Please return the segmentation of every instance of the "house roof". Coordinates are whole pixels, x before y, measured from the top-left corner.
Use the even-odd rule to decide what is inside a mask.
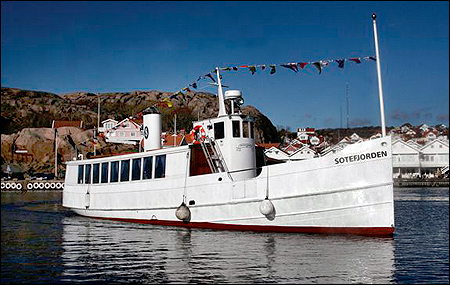
[[[107,122],[111,122],[118,123],[118,121],[110,118],[107,119],[101,122],[103,124]]]
[[[52,124],[52,128],[56,129],[62,127],[75,127],[82,128],[83,124],[83,121],[73,121],[57,120],[53,120]]]
[[[258,143],[257,146],[264,147],[266,149],[270,149],[272,147],[278,148],[279,147],[281,143]]]
[[[193,140],[190,134],[181,135],[181,134],[174,135],[169,133],[167,133],[163,135],[163,146],[178,146],[186,144],[190,144],[194,141]]]

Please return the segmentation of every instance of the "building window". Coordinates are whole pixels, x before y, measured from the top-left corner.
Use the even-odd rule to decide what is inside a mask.
[[[79,165],[78,168],[78,184],[83,184],[84,169],[84,165]]]
[[[140,180],[141,172],[141,158],[136,158],[138,159],[133,159],[132,164],[132,180]]]
[[[143,179],[151,179],[152,177],[152,165],[153,157],[151,156],[149,157],[144,157],[143,164]]]
[[[130,133],[130,134],[133,138],[136,134],[134,131]]]
[[[100,165],[98,162],[97,164],[93,164],[93,179],[92,183],[94,184],[98,184],[99,183],[99,179]]]
[[[165,177],[166,159],[166,155],[159,155],[161,156],[156,156],[155,163],[155,178],[161,178]]]
[[[130,165],[130,160],[122,160],[121,163],[121,172],[120,181],[129,181]]]
[[[91,164],[86,164],[85,167],[85,184],[90,184],[91,182]]]
[[[108,162],[104,162],[103,164],[102,162],[101,169],[101,183],[108,183]]]
[[[224,122],[220,122],[218,123],[214,123],[214,137],[216,140],[225,138],[224,137]]]
[[[240,122],[238,121],[232,121],[232,131],[233,137],[240,137]]]
[[[113,161],[115,162],[111,162],[110,183],[111,182],[118,182],[119,174],[119,162],[117,161]]]

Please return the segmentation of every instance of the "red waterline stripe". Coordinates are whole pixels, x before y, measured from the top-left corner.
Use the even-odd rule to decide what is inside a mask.
[[[267,226],[247,225],[225,224],[202,222],[193,222],[185,223],[181,221],[155,220],[139,219],[111,218],[97,218],[99,219],[103,219],[134,223],[158,225],[163,226],[172,226],[190,228],[225,230],[250,231],[261,232],[297,233],[322,234],[346,234],[367,236],[386,237],[392,237],[394,233],[394,227],[308,227],[300,226],[296,227],[290,226]]]

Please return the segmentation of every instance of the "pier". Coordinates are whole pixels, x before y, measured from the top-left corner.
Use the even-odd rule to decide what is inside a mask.
[[[400,179],[396,178],[398,179],[394,179],[394,187],[449,187],[449,178],[438,178],[418,179],[420,178],[412,179]]]

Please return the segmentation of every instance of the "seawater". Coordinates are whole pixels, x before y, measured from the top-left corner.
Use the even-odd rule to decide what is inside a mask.
[[[93,219],[75,215],[61,207],[61,192],[13,193],[2,193],[1,223],[1,283],[8,283],[241,283],[365,283],[424,284],[449,283],[449,188],[394,188],[396,229],[394,237],[385,238],[333,235],[264,233],[175,228]]]

